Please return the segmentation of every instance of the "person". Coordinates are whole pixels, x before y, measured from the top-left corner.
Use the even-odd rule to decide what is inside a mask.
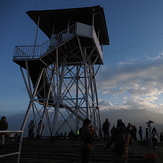
[[[162,133],[161,131],[160,135],[159,139],[160,137],[160,142],[162,142],[163,140],[163,131]]]
[[[41,138],[42,133],[44,128],[44,124],[42,120],[40,120],[38,124],[37,135],[38,140],[40,138]]]
[[[111,133],[112,135],[115,129],[115,125],[114,125],[111,130]]]
[[[131,123],[128,123],[127,127],[127,131],[130,132],[131,136],[133,132],[133,127]]]
[[[74,139],[75,135],[73,130],[71,130],[68,134],[69,139]]]
[[[128,159],[128,148],[130,143],[131,145],[134,141],[131,135],[127,130],[127,129],[121,119],[120,118],[117,122],[117,126],[112,133],[113,133],[110,138],[109,138],[107,143],[104,148],[104,150],[105,150],[110,147],[113,143],[115,143],[114,152],[114,156],[113,163],[126,163]]]
[[[152,129],[152,140],[154,148],[157,148],[156,145],[158,133],[155,127]]]
[[[147,143],[148,141],[148,128],[146,128],[146,131],[145,136]]]
[[[65,140],[67,136],[67,132],[65,132],[64,134],[64,138]]]
[[[31,120],[28,125],[28,138],[32,138],[34,135],[33,131],[35,126],[34,123],[34,122],[35,121]]]
[[[141,125],[139,128],[139,133],[140,141],[142,141],[142,137],[143,131]]]
[[[133,125],[132,131],[133,129],[132,136],[135,142],[137,141],[137,135],[136,137],[137,131],[137,129],[135,125]]]
[[[82,129],[81,127],[79,131],[81,142],[80,150],[81,154],[81,157],[82,163],[88,163],[90,155],[90,153],[93,148],[94,134],[94,129],[92,125],[91,127],[91,121],[89,119],[85,119],[83,122],[83,124]]]
[[[151,124],[154,123],[153,121],[149,120],[149,121],[145,123],[147,123],[148,131],[148,145],[151,146],[152,146],[152,128]]]
[[[60,135],[60,139],[64,138],[63,137],[63,133],[61,131]]]
[[[6,120],[6,118],[4,115],[2,118],[1,116],[0,125],[0,130],[7,130],[8,128],[8,124]],[[5,135],[7,134],[3,133],[0,133],[1,141],[2,145],[6,144],[5,143]]]
[[[106,140],[107,138],[107,141],[109,137],[109,133],[110,121],[109,123],[108,118],[106,118],[104,123],[103,124],[103,128],[104,136],[104,140]]]

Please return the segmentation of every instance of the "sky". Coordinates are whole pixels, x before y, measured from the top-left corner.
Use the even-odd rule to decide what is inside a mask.
[[[104,10],[110,42],[110,45],[103,46],[104,60],[104,65],[101,66],[96,78],[99,100],[100,108],[101,110],[124,109],[145,109],[159,113],[163,113],[163,48],[163,1],[161,0],[111,0],[84,0],[80,1],[72,0],[67,1],[63,0],[0,0],[0,65],[0,74],[1,78],[0,89],[0,115],[11,115],[25,113],[29,102],[29,98],[25,86],[20,70],[19,66],[12,61],[15,46],[24,45],[33,45],[34,43],[36,31],[36,25],[28,16],[26,12],[30,10],[40,10],[89,7],[100,5]],[[39,31],[37,45],[41,44],[47,40],[47,38],[42,31]]]

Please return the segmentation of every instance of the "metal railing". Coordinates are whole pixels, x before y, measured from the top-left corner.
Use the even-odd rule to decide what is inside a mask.
[[[20,155],[21,151],[22,142],[23,130],[6,130],[8,131],[4,130],[0,130],[1,135],[3,132],[4,134],[9,133],[21,133],[21,137],[19,134],[20,141],[19,139],[19,144],[18,151],[6,154],[4,154],[0,155],[0,159],[4,157],[16,155],[18,155],[17,163],[19,163],[20,159]]]
[[[69,40],[70,39],[74,36],[76,32],[76,28],[77,24],[75,22],[75,24],[66,29],[58,34],[54,35],[52,35],[51,39],[45,42],[41,45],[35,45],[21,46],[17,46],[15,47],[13,59],[30,59],[39,58],[44,55],[48,52],[52,51],[53,49],[57,47],[64,42]]]

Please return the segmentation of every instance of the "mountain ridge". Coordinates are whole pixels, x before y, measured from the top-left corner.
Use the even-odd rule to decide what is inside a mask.
[[[147,123],[150,120],[154,122],[151,126],[156,128],[159,134],[162,132],[163,132],[163,114],[157,113],[150,111],[149,111],[145,109],[121,109],[117,110],[103,111],[101,113],[101,118],[102,124],[107,117],[111,125],[110,126],[111,129],[115,124],[116,127],[117,121],[118,119],[122,119],[122,120],[127,127],[128,123],[132,123],[131,124],[136,126],[138,132],[139,126],[142,126],[143,130],[143,135],[145,135],[145,128],[147,128]]]
[[[101,123],[102,125],[105,120],[107,117],[111,125],[110,126],[111,129],[115,124],[116,127],[117,120],[120,119],[124,122],[126,126],[130,123],[136,126],[137,130],[139,129],[139,126],[142,126],[144,135],[145,133],[145,129],[147,126],[146,122],[150,120],[151,120],[155,123],[152,123],[152,127],[156,127],[159,133],[163,132],[163,114],[157,113],[143,109],[123,109],[115,110],[111,109],[113,110],[104,111],[100,111],[101,117]],[[5,116],[7,117],[7,121],[9,125],[8,131],[9,130],[20,130],[25,114],[16,114],[18,115],[10,116]],[[31,118],[30,114],[29,117]]]

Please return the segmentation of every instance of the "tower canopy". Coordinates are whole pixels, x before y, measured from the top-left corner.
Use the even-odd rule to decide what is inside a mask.
[[[77,22],[83,23],[89,25],[94,25],[95,30],[98,35],[100,43],[100,45],[109,45],[109,38],[106,23],[103,8],[99,6],[95,6],[93,7],[75,8],[65,9],[47,10],[43,10],[27,11],[27,13],[29,16],[39,27],[47,36],[49,38],[50,38],[52,34],[58,34],[69,26],[73,25],[76,21]],[[39,20],[39,24],[38,25],[38,20]]]

